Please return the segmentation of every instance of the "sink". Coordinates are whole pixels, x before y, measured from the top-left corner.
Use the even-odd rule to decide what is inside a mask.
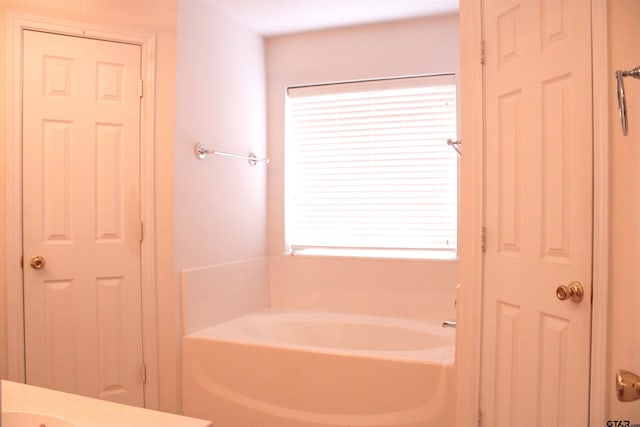
[[[61,418],[49,415],[28,412],[10,411],[2,411],[2,421],[1,423],[2,427],[77,427],[76,425]]]

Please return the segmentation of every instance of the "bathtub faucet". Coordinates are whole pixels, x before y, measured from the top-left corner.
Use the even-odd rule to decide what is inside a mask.
[[[446,320],[442,322],[442,327],[447,328],[445,327],[456,328],[456,320]]]

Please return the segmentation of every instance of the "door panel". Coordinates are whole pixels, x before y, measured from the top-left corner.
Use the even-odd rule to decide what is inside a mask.
[[[515,1],[485,0],[483,18],[486,55],[485,76],[486,127],[486,251],[484,259],[482,367],[481,372],[481,407],[483,424],[494,426],[572,426],[588,424],[592,228],[592,130],[591,97],[590,2],[586,0],[557,1],[537,0]],[[556,287],[578,280],[586,290],[583,302],[561,301],[556,297]]]
[[[140,271],[140,179],[139,175],[140,71],[140,50],[138,46],[24,30],[23,113],[23,209],[26,378],[27,383],[143,407]],[[46,262],[42,269],[31,268],[30,258],[41,255]]]

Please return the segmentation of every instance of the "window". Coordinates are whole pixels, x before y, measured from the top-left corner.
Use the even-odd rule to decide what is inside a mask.
[[[457,223],[457,189],[458,163],[455,151],[446,143],[447,139],[456,139],[456,91],[454,75],[438,75],[296,87],[288,88],[286,121],[285,222],[287,244],[292,252],[350,255],[451,259],[456,257]]]

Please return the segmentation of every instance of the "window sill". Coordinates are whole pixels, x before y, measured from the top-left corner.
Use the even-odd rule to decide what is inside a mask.
[[[343,258],[406,260],[419,260],[439,262],[458,262],[459,258],[455,252],[442,251],[405,250],[391,249],[387,250],[383,249],[354,249],[332,248],[297,248],[285,253],[285,255],[294,256],[336,257]]]

